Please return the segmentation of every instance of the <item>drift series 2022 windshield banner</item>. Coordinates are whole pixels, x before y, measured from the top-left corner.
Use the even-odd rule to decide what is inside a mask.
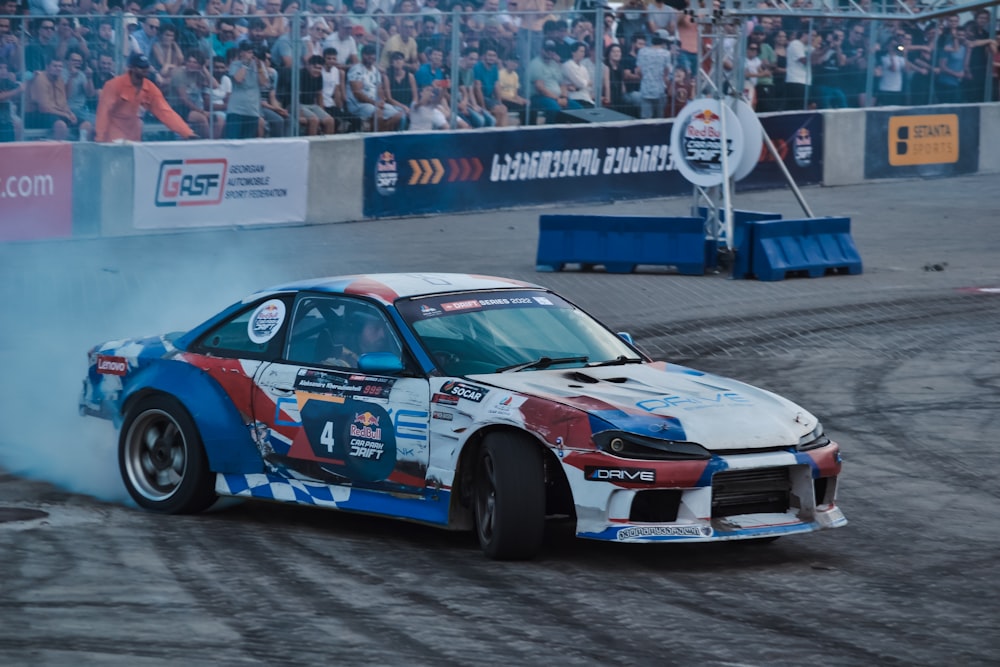
[[[673,165],[669,148],[671,121],[607,125],[580,125],[483,132],[468,131],[388,134],[365,138],[364,216],[373,218],[565,202],[605,201],[691,194],[692,186]],[[822,181],[822,116],[816,113],[778,115],[761,120],[798,184],[814,184]],[[771,156],[765,150],[755,170],[738,185],[742,190],[782,187],[786,181]]]

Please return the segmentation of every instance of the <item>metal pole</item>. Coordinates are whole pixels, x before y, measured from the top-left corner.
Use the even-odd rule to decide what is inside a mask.
[[[458,60],[461,56],[460,49],[461,49],[460,32],[459,28],[460,24],[460,15],[457,2],[453,9],[452,14],[451,53],[450,65],[451,69],[450,76],[450,94],[451,98],[450,103],[450,125],[452,129],[457,128],[457,123],[458,117],[457,113],[458,77]]]

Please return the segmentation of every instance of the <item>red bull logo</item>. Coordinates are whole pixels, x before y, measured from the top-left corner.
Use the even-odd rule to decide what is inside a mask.
[[[374,416],[371,412],[365,412],[356,414],[354,419],[355,423],[370,427],[379,425],[379,417]]]
[[[377,191],[383,195],[389,195],[395,192],[398,181],[398,173],[397,162],[394,154],[388,151],[384,151],[377,156],[375,168],[375,183]]]
[[[694,120],[699,120],[707,125],[721,120],[720,117],[711,110],[707,108],[691,117]]]

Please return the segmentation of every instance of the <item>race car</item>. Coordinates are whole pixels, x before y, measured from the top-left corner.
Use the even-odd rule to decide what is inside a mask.
[[[540,552],[547,519],[573,521],[578,537],[609,541],[659,543],[773,538],[846,525],[835,499],[842,455],[814,415],[784,398],[741,382],[646,357],[625,333],[616,334],[569,301],[542,286],[501,278],[458,273],[348,275],[287,284],[257,292],[189,331],[103,343],[91,349],[80,404],[80,413],[112,420],[119,429],[119,468],[127,490],[141,508],[162,513],[194,513],[207,509],[221,496],[283,501],[400,518],[456,530],[475,530],[484,554],[495,559],[529,559]]]

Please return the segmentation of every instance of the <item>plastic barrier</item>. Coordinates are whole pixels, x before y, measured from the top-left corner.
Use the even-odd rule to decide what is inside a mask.
[[[832,273],[853,275],[862,273],[862,263],[850,233],[850,218],[829,217],[823,218],[792,220],[758,221],[748,223],[752,247],[751,258],[751,271],[760,281],[774,281],[786,279],[790,273],[818,277]]]
[[[696,217],[643,217],[621,216],[542,215],[539,219],[539,241],[535,270],[545,272],[562,270],[567,263],[579,263],[584,271],[600,264],[610,273],[630,273],[640,264],[673,266],[682,275],[704,275],[709,244],[705,241],[704,220]]]
[[[753,245],[751,235],[751,228],[747,223],[758,221],[779,220],[783,217],[778,213],[764,212],[734,209],[732,212],[734,221],[733,228],[733,246],[735,254],[731,278],[736,279],[751,278],[752,254]],[[708,207],[697,207],[696,214],[707,220],[708,216]],[[719,218],[721,222],[725,223],[725,209],[719,209]],[[709,265],[714,265],[715,261],[711,261]]]

